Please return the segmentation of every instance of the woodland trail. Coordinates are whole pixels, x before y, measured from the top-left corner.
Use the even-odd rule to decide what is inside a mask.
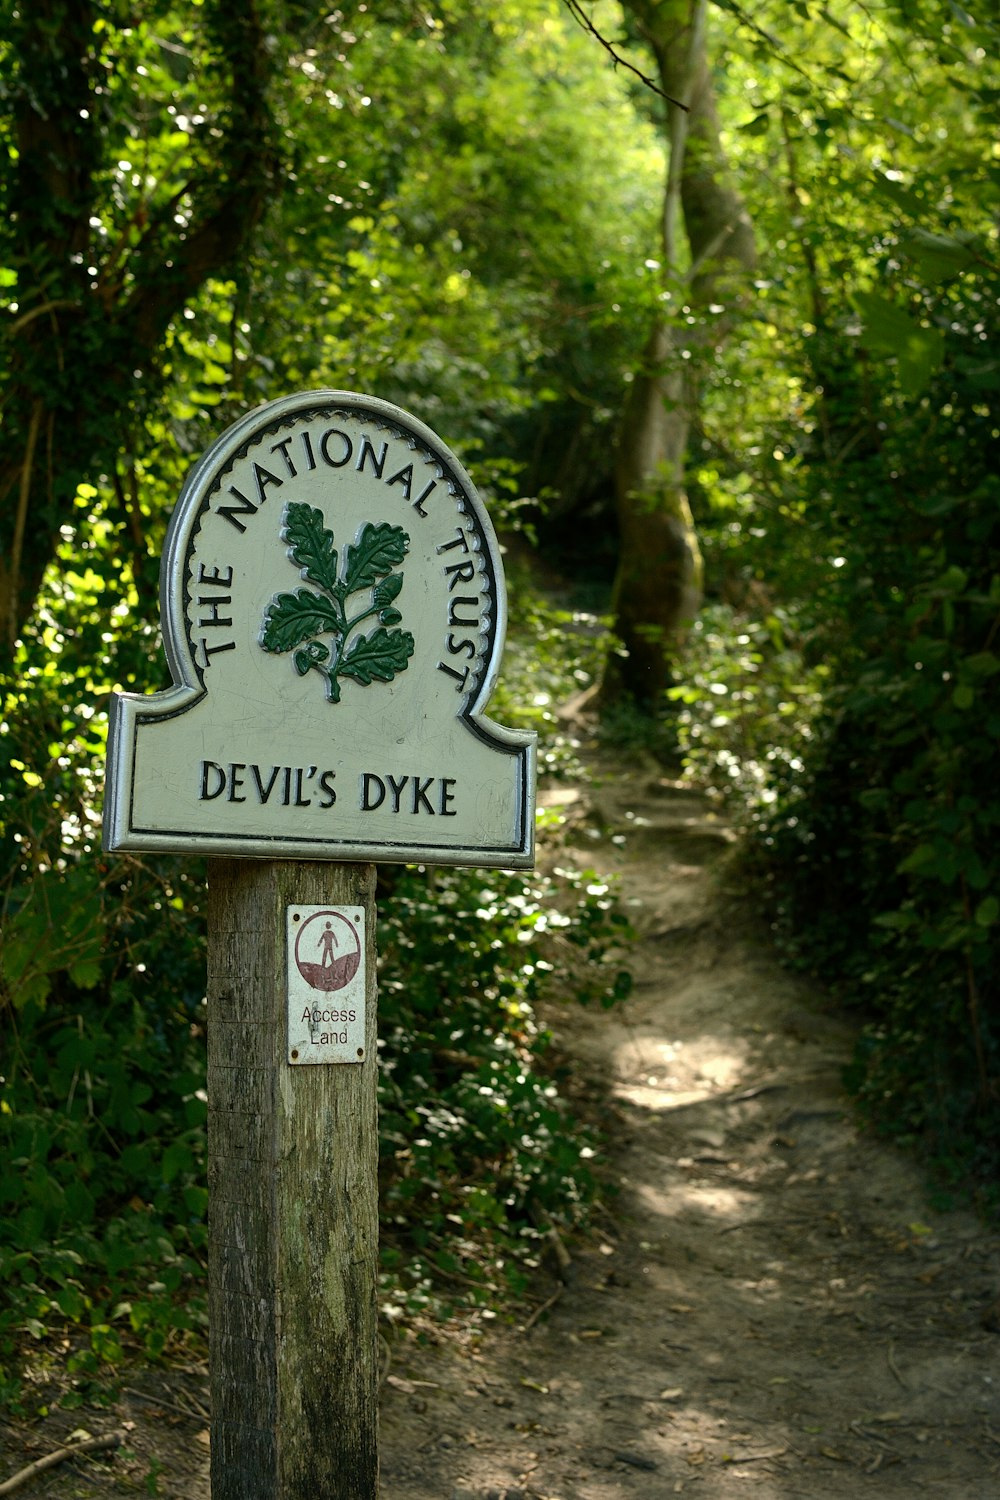
[[[748,893],[727,891],[721,877],[731,836],[699,795],[648,769],[619,767],[567,804],[567,856],[617,874],[638,938],[630,956],[637,991],[614,1013],[563,1011],[549,1018],[608,1130],[612,1187],[595,1236],[575,1257],[569,1283],[530,1328],[498,1329],[464,1346],[396,1350],[384,1400],[383,1493],[390,1500],[651,1500],[683,1493],[709,1500],[830,1500],[869,1494],[894,1500],[926,1492],[961,1500],[1000,1495],[1000,1354],[996,1238],[969,1214],[932,1212],[915,1162],[856,1131],[839,1081],[852,1036],[818,988],[783,971],[766,943],[755,937]]]
[[[577,792],[547,794],[567,818],[559,860],[616,874],[637,935],[628,955],[637,986],[629,1003],[612,1013],[567,1005],[547,1016],[577,1076],[580,1104],[607,1132],[604,1205],[562,1281],[541,1277],[519,1324],[396,1338],[382,1394],[382,1493],[384,1500],[655,1500],[681,1494],[704,1500],[852,1500],[856,1496],[989,1500],[1000,1493],[1000,1315],[996,1274],[999,1240],[969,1214],[932,1212],[916,1164],[854,1128],[839,1081],[852,1036],[818,987],[786,973],[754,928],[751,893],[732,889],[731,834],[697,792],[677,785],[653,768],[614,765]],[[0,1475],[64,1443],[72,1428],[97,1435],[127,1426],[127,1450],[53,1468],[17,1492],[25,1500],[70,1500],[146,1492],[168,1500],[208,1500],[207,1372],[195,1368],[134,1371],[114,1407],[52,1413],[36,1426],[0,1430]]]

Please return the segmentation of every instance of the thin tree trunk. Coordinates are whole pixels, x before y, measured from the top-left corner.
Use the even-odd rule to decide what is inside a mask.
[[[616,492],[620,538],[619,563],[614,592],[615,629],[628,655],[613,659],[605,684],[605,696],[627,695],[650,707],[660,703],[672,680],[672,663],[685,627],[694,618],[701,600],[702,564],[685,485],[685,460],[690,430],[698,402],[697,363],[722,341],[728,319],[716,315],[710,325],[692,326],[659,317],[651,330],[641,367],[630,386],[621,426],[616,467]],[[707,60],[705,35],[707,0],[623,0],[655,56],[663,93],[689,106],[667,105],[668,169],[663,212],[663,288],[696,312],[712,303],[731,304],[742,277],[756,264],[753,232],[739,193],[729,182]],[[681,242],[681,222],[687,239],[687,257]]]

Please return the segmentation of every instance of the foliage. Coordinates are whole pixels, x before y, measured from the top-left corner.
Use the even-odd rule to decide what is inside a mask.
[[[586,774],[579,755],[579,731],[559,718],[559,707],[575,697],[593,691],[599,683],[610,644],[607,618],[590,609],[571,607],[572,599],[542,594],[523,556],[507,556],[510,628],[499,682],[491,710],[500,722],[539,733],[538,757],[541,774],[560,779],[578,779]]]
[[[381,907],[380,1125],[385,1165],[383,1227],[388,1239],[385,1307],[392,1318],[427,1302],[436,1272],[489,1306],[525,1285],[525,1269],[537,1264],[542,1224],[578,1222],[595,1186],[586,1162],[594,1155],[593,1141],[571,1119],[545,1058],[550,1038],[535,1019],[535,1002],[553,993],[610,1005],[628,993],[629,975],[613,961],[625,929],[604,882],[593,875],[559,869],[549,878],[478,872],[406,872]]]
[[[813,735],[812,722],[821,709],[826,666],[807,664],[794,612],[778,605],[761,621],[737,615],[731,607],[719,604],[705,608],[693,626],[686,650],[684,681],[667,694],[676,707],[674,727],[686,774],[722,794],[737,817],[746,817],[753,826],[767,817],[779,795],[803,770]]]
[[[693,676],[677,693],[691,763],[744,787],[760,834],[757,875],[769,883],[779,932],[790,956],[834,982],[865,1028],[849,1078],[871,1118],[908,1141],[920,1140],[949,1175],[993,1176],[1000,1143],[1000,1068],[998,1062],[996,799],[990,776],[1000,719],[996,646],[1000,567],[997,526],[998,294],[996,127],[996,24],[935,3],[874,19],[867,8],[846,4],[821,13],[802,8],[808,46],[791,51],[744,11],[729,44],[737,47],[750,113],[729,139],[745,168],[756,221],[780,254],[758,288],[758,307],[741,334],[740,361],[710,370],[699,499],[717,588],[730,604],[703,619],[693,641]],[[865,60],[874,44],[882,63],[873,71]]]
[[[977,352],[978,337],[962,318],[952,294],[940,372],[919,402],[895,398],[891,435],[863,468],[867,526],[855,534],[851,563],[843,572],[840,625],[851,655],[840,658],[807,773],[777,809],[769,840],[779,870],[781,918],[799,932],[797,948],[827,972],[842,976],[869,1018],[853,1079],[871,1113],[910,1138],[928,1129],[941,1156],[979,1155],[991,1167],[1000,1129],[998,1064],[997,835],[1000,813],[990,785],[1000,721],[995,643],[1000,607],[1000,535],[997,520],[996,370]],[[995,310],[1000,278],[983,279],[974,317],[996,337]],[[920,436],[930,409],[939,412],[933,452]],[[897,542],[888,521],[898,516],[903,496],[908,525]]]

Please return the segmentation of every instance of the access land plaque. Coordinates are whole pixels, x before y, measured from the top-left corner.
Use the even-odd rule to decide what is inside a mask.
[[[525,866],[533,863],[535,736],[496,725],[484,715],[499,669],[507,614],[502,566],[496,535],[469,478],[450,450],[420,421],[376,397],[318,390],[285,398],[246,415],[217,441],[190,473],[171,520],[161,567],[161,620],[174,687],[154,695],[116,694],[112,703],[104,832],[106,849],[186,851],[241,857]]]

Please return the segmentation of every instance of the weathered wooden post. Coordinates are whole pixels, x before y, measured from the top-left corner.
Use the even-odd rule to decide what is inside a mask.
[[[189,475],[170,524],[161,570],[161,617],[173,688],[150,696],[117,694],[112,707],[105,814],[105,848],[212,855],[209,883],[209,1294],[213,1500],[372,1500],[377,1494],[377,1221],[375,860],[522,867],[533,860],[534,736],[497,727],[484,713],[498,670],[506,622],[500,551],[485,511],[458,460],[425,425],[386,402],[343,392],[315,391],[279,400],[246,415],[215,443]]]

